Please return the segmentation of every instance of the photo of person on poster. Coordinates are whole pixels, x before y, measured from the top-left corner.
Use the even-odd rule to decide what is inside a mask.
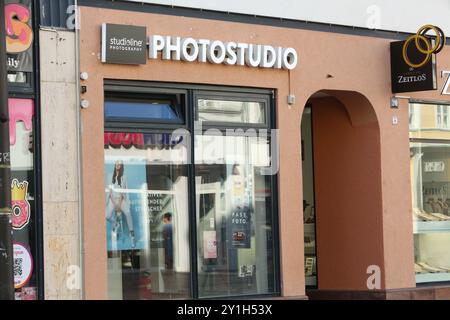
[[[123,161],[119,160],[115,162],[111,183],[109,187],[109,195],[107,199],[106,214],[106,219],[112,223],[112,232],[116,234],[120,233],[123,229],[123,215],[125,217],[131,241],[131,247],[135,249],[136,243],[133,219],[131,214],[130,205],[130,201],[126,192],[128,188]]]

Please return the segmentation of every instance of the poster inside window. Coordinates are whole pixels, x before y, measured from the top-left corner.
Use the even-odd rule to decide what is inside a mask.
[[[12,181],[11,186],[13,215],[12,216],[13,238],[14,264],[14,274],[15,296],[16,300],[36,300],[38,296],[37,288],[36,259],[36,214],[35,191],[34,168],[33,129],[33,124],[35,112],[34,105],[34,101],[30,99],[9,99],[10,131],[10,143],[11,161]]]

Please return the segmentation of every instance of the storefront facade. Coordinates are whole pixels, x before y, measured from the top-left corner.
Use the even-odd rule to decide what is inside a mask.
[[[14,287],[16,300],[36,300],[43,297],[44,276],[42,241],[42,211],[41,204],[42,190],[40,170],[40,154],[39,97],[37,49],[39,44],[39,38],[35,32],[37,24],[35,3],[29,0],[5,0],[6,34],[7,67],[9,122],[9,134],[11,166],[12,226],[14,266]]]
[[[81,130],[83,273],[83,296],[88,299],[142,299],[235,297],[240,296],[314,298],[449,298],[444,272],[445,261],[435,261],[442,270],[439,286],[431,279],[422,280],[416,264],[424,262],[416,251],[418,227],[413,221],[414,178],[411,173],[409,103],[416,101],[445,105],[449,99],[440,93],[446,80],[438,77],[438,90],[408,94],[408,99],[399,98],[399,107],[391,108],[390,43],[404,36],[376,37],[361,33],[348,34],[252,23],[252,19],[236,22],[151,12],[136,4],[125,4],[120,9],[85,5],[80,8],[79,52],[81,79]],[[246,55],[223,53],[231,43],[247,45],[273,47],[275,54]],[[450,53],[445,47],[437,57],[437,71],[450,66]],[[105,48],[130,46],[136,47],[123,56],[110,55]],[[126,38],[109,33],[112,25],[120,25],[133,35]],[[203,56],[201,41],[222,42]],[[441,168],[442,157],[436,154],[432,164],[428,165],[431,171]],[[198,50],[182,52],[183,42]],[[264,57],[274,57],[274,64],[264,65]],[[140,41],[143,26],[145,42]],[[435,242],[447,241],[444,235]]]

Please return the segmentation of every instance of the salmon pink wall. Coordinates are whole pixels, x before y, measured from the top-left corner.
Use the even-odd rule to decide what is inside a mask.
[[[372,162],[381,178],[372,186],[361,180],[351,190],[364,186],[376,193],[364,195],[370,201],[369,212],[377,215],[369,234],[373,236],[369,250],[375,250],[376,262],[383,265],[383,288],[405,288],[415,286],[410,189],[408,127],[408,108],[404,103],[399,109],[390,109],[389,102],[392,95],[390,89],[389,39],[357,36],[202,19],[86,7],[81,7],[80,52],[80,69],[90,74],[89,80],[83,82],[88,91],[82,97],[90,102],[90,107],[82,111],[82,131],[85,287],[87,299],[103,299],[107,297],[107,266],[103,190],[103,160],[103,79],[120,79],[239,86],[275,89],[281,167],[279,173],[279,202],[282,290],[282,296],[296,297],[305,295],[303,233],[301,151],[300,125],[304,106],[312,94],[320,90],[352,90],[360,93],[368,99],[373,107],[379,127],[380,163]],[[149,34],[156,34],[262,44],[296,48],[299,55],[299,63],[296,69],[291,71],[208,64],[194,62],[149,60],[145,66],[103,65],[100,60],[100,29],[102,23],[111,23],[146,26]],[[358,243],[354,249],[348,240],[346,258],[352,257],[359,269],[371,261]],[[349,129],[342,127],[341,134],[363,148],[358,152],[344,144],[356,162],[365,161],[360,151],[368,151],[362,142],[351,136]],[[438,58],[438,69],[450,67],[450,51],[446,47]],[[427,99],[447,99],[436,92],[414,93],[412,97]],[[348,212],[345,219],[348,223],[354,218],[360,227],[364,227],[360,212],[355,212],[353,217]],[[355,287],[362,282],[359,272],[354,278],[348,278],[348,284]],[[295,94],[297,103],[291,107],[287,103],[288,93]],[[398,116],[399,125],[392,125],[392,116]],[[333,109],[339,118],[343,119],[338,110]],[[375,137],[369,134],[371,141],[376,142]],[[330,227],[329,232],[339,231]],[[440,79],[439,88],[444,84]]]
[[[351,120],[352,112],[374,113],[370,106],[362,106],[351,112],[336,98],[311,99],[313,126],[315,193],[317,225],[317,240],[319,289],[332,290],[367,290],[367,268],[372,265],[381,267],[380,284],[384,284],[381,278],[384,273],[383,239],[380,156],[380,136],[377,122],[368,122],[361,124],[352,124]]]

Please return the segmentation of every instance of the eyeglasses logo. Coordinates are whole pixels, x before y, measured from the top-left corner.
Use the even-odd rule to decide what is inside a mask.
[[[438,54],[442,50],[445,45],[446,38],[442,30],[438,27],[431,25],[424,25],[419,29],[415,35],[409,37],[404,43],[402,52],[404,61],[412,68],[419,68],[425,65],[430,59],[433,54]],[[413,63],[408,55],[408,49],[413,41],[415,46],[419,52],[425,55],[424,60],[418,63]],[[434,31],[436,39],[434,46],[430,36],[427,36],[427,34],[430,30]]]

